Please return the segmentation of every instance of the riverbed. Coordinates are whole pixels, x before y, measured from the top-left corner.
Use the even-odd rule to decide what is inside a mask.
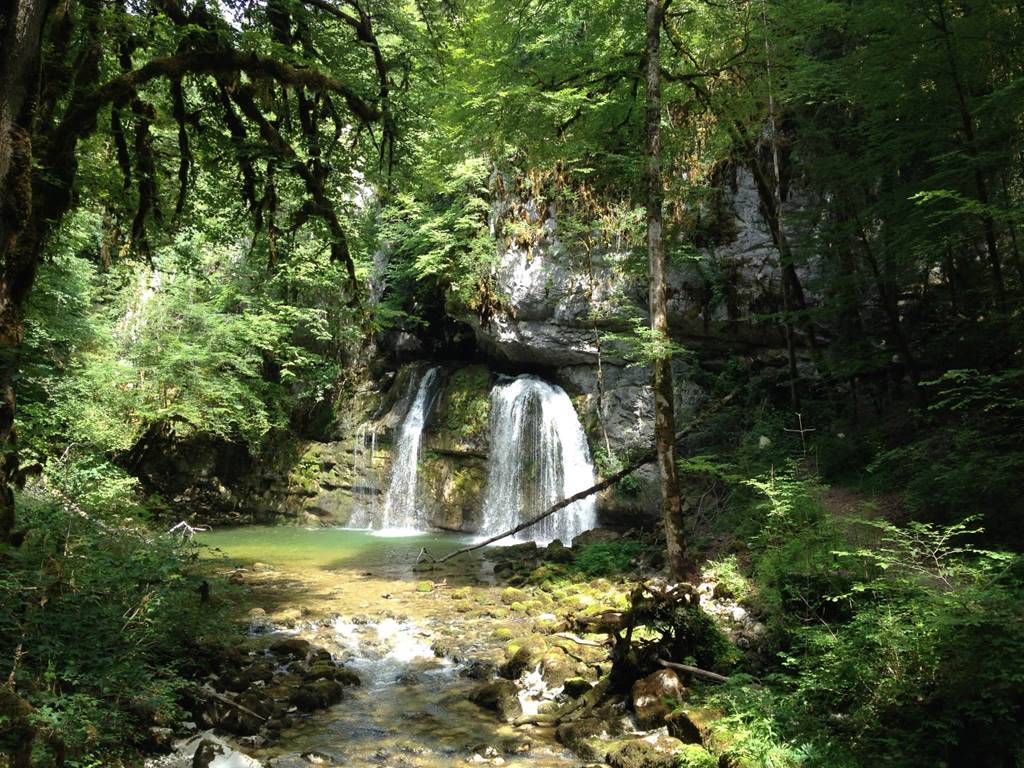
[[[472,704],[467,697],[504,660],[506,644],[534,633],[537,621],[551,621],[555,614],[510,610],[494,583],[492,563],[478,551],[463,555],[439,567],[423,564],[472,543],[467,537],[435,534],[384,536],[372,532],[324,528],[247,527],[202,533],[199,538],[207,553],[251,590],[257,606],[251,631],[300,635],[323,647],[362,678],[362,686],[346,689],[345,699],[328,710],[300,718],[273,743],[245,750],[272,768],[296,768],[313,764],[301,755],[320,755],[326,765],[432,768],[462,764],[516,765],[555,768],[583,764],[555,741],[551,728],[502,724],[495,713]],[[525,712],[536,711],[559,692],[529,675],[519,696]]]

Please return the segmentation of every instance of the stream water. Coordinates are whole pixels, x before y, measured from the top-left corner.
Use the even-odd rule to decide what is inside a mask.
[[[245,527],[201,534],[212,555],[226,556],[230,561],[247,562],[262,582],[255,588],[267,598],[269,616],[301,609],[293,628],[277,630],[300,635],[329,650],[336,660],[359,672],[363,684],[346,690],[346,698],[331,709],[302,718],[273,745],[253,753],[271,768],[309,766],[300,756],[311,751],[324,754],[328,765],[433,768],[469,763],[555,768],[582,765],[555,742],[550,729],[539,727],[514,728],[468,700],[468,694],[482,682],[467,675],[475,664],[500,662],[507,637],[530,633],[530,618],[502,611],[489,577],[487,561],[477,556],[459,557],[451,568],[425,575],[412,571],[419,553],[424,548],[436,557],[465,545],[465,537],[428,535],[385,538],[362,530]],[[538,702],[558,692],[527,685],[520,697],[526,711],[536,711]],[[496,605],[494,619],[485,616],[488,604]],[[427,578],[437,586],[429,592],[423,592]],[[451,588],[459,587],[459,599],[452,599]],[[434,652],[437,646],[447,649],[443,657]]]

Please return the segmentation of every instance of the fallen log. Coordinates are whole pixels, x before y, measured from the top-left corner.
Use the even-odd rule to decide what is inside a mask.
[[[606,646],[606,643],[603,643],[585,639],[568,632],[557,632],[555,636],[569,640],[581,646],[602,648]]]
[[[672,662],[659,658],[657,661],[661,666],[693,675],[717,683],[728,683],[729,677],[693,666]]]

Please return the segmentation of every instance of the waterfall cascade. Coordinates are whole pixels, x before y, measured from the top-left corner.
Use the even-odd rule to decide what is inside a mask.
[[[373,528],[406,530],[411,529],[423,529],[427,527],[420,513],[417,494],[418,484],[418,460],[422,434],[427,418],[435,403],[440,389],[441,371],[440,367],[432,367],[425,373],[420,381],[414,398],[394,440],[394,460],[392,466],[389,486],[379,515],[370,522]]]
[[[512,528],[557,502],[594,484],[594,472],[585,435],[577,414],[567,394],[560,388],[531,375],[523,375],[494,387],[491,394],[491,455],[484,503],[481,535],[492,535]],[[597,525],[595,500],[591,497],[571,505],[525,530],[524,534],[541,543],[557,539],[567,544],[578,534]]]

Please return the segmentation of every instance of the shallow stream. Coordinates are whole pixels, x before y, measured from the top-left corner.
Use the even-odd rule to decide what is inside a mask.
[[[328,765],[436,768],[461,764],[523,765],[541,768],[582,765],[557,743],[549,727],[504,725],[495,713],[478,707],[466,697],[480,682],[480,669],[501,662],[508,638],[531,634],[533,618],[505,610],[489,575],[489,563],[475,552],[427,573],[413,571],[421,549],[436,558],[467,544],[465,537],[431,535],[388,537],[359,530],[248,527],[201,534],[200,541],[233,564],[247,564],[246,578],[280,633],[299,634],[330,650],[335,659],[358,672],[363,685],[346,689],[344,701],[328,710],[302,718],[273,745],[249,752],[272,768],[296,768],[313,764],[300,755],[320,752]],[[524,711],[535,711],[539,703],[557,693],[539,685],[520,693]]]

